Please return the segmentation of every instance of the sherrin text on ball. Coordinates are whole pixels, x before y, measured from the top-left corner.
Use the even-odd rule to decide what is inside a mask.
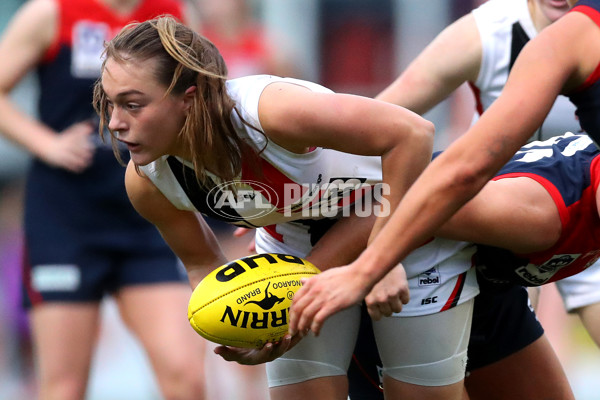
[[[295,292],[302,286],[301,279],[321,272],[312,264],[301,258],[291,255],[267,253],[249,256],[235,260],[215,269],[200,282],[191,295],[188,310],[188,318],[193,328],[203,337],[213,342],[224,345],[250,348],[254,347],[259,348],[268,342],[278,342],[288,332],[289,311]]]

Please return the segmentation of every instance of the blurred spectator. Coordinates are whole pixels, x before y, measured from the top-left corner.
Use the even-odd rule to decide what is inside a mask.
[[[100,72],[102,44],[130,21],[147,19],[165,13],[182,16],[179,0],[29,0],[19,9],[0,40],[0,128],[4,135],[35,156],[28,171],[25,199],[25,216],[26,258],[23,284],[26,288],[25,304],[29,306],[40,399],[74,400],[83,399],[86,393],[90,366],[97,337],[100,318],[100,303],[105,294],[113,294],[123,319],[144,345],[164,396],[170,399],[204,399],[203,362],[190,362],[190,353],[203,360],[203,340],[190,329],[185,312],[191,291],[175,257],[153,226],[142,219],[129,204],[123,183],[125,169],[117,163],[111,148],[99,141],[92,104],[92,87]],[[9,95],[21,78],[34,70],[38,75],[40,91],[37,119],[20,109]]]
[[[286,77],[295,77],[296,73],[290,61],[280,49],[275,50],[275,40],[268,36],[260,21],[254,17],[252,4],[246,0],[193,0],[197,6],[198,16],[196,22],[197,30],[214,43],[220,51],[227,65],[230,78],[259,74],[269,74]]]

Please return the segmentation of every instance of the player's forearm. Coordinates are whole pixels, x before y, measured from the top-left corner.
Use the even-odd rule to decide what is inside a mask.
[[[55,133],[43,124],[29,116],[13,104],[7,95],[3,94],[0,97],[0,131],[6,138],[27,150],[38,157],[48,145],[49,141],[54,137]]]

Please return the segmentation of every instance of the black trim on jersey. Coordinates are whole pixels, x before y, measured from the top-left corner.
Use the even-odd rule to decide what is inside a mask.
[[[187,166],[178,160],[173,156],[168,156],[167,161],[168,165],[178,182],[196,209],[201,213],[217,220],[236,225],[250,227],[257,227],[244,219],[231,207],[224,205],[221,208],[223,213],[215,213],[209,204],[216,204],[217,200],[214,195],[219,191],[210,192],[211,188],[215,186],[214,182],[210,187],[199,182],[193,169]],[[230,219],[226,215],[231,215]]]
[[[512,70],[514,63],[520,52],[530,39],[525,31],[519,22],[515,22],[512,26],[511,54],[510,55],[509,71]]]
[[[307,233],[309,234],[311,246],[314,246],[327,232],[339,219],[333,218],[321,218],[323,219],[311,220],[301,220],[293,221],[292,223],[301,225],[309,227]]]
[[[461,296],[463,290],[467,275],[466,271],[459,276],[461,279],[459,286],[453,299],[449,306],[450,307],[445,308],[444,311],[448,310],[457,306]]]

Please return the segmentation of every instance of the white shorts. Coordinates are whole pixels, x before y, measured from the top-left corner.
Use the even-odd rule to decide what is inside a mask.
[[[374,322],[374,332],[383,367],[383,374],[400,381],[423,386],[442,386],[452,384],[464,379],[467,362],[467,350],[470,332],[474,298],[446,311],[417,317],[403,317],[393,316]],[[279,358],[267,364],[266,368],[269,387],[273,387],[303,382],[312,379],[328,376],[341,376],[346,374],[352,355],[357,334],[361,310],[357,306],[335,315],[326,322],[319,337],[307,336],[299,344]]]
[[[402,318],[392,317],[372,322],[377,345],[382,362],[383,374],[399,381],[424,386],[441,386],[453,384],[464,379],[467,362],[467,351],[470,335],[474,299],[470,299],[462,304],[443,312],[423,316]]]
[[[455,383],[463,379],[466,365],[466,352],[470,330],[473,300],[479,292],[474,269],[470,266],[474,248],[458,242],[440,241],[436,239],[409,256],[403,263],[406,269],[411,299],[402,312],[377,323],[375,330],[380,354],[387,353],[383,361],[384,373],[395,379],[424,386],[441,386]],[[353,352],[360,322],[360,308],[356,306],[336,314],[327,320],[318,338],[308,335],[299,344],[279,358],[266,365],[269,387],[293,384],[322,377],[346,375]]]
[[[600,302],[600,260],[585,270],[577,274],[555,282],[562,298],[567,312],[573,312],[578,308]]]

